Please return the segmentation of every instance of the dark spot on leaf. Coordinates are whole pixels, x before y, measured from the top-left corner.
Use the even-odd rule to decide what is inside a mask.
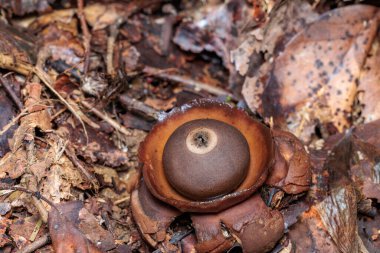
[[[316,61],[315,59],[314,66],[318,69],[319,69],[323,66],[323,62],[319,59],[317,59]]]
[[[350,38],[354,37],[347,29],[345,32],[345,36],[348,38]]]

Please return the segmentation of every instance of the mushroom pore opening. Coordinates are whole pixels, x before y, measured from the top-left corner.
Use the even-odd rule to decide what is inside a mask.
[[[200,127],[195,129],[194,129],[187,135],[186,140],[186,146],[189,151],[196,154],[205,154],[211,151],[217,146],[218,142],[218,138],[216,133],[212,129],[204,127]]]

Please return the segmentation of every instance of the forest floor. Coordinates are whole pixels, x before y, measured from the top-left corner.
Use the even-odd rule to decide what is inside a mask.
[[[79,1],[33,0],[17,1],[3,0],[0,4],[0,252],[149,252],[153,249],[143,240],[131,214],[130,197],[141,177],[138,146],[162,115],[195,99],[210,98],[242,108],[269,126],[291,132],[303,142],[312,162],[312,184],[309,193],[296,197],[298,205],[285,205],[281,211],[293,218],[292,225],[272,252],[380,252],[380,10],[378,1],[315,0],[211,0],[207,1],[185,0],[181,1],[145,0],[117,1],[103,0]]]

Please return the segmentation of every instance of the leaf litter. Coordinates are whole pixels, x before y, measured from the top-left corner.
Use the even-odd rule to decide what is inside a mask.
[[[112,3],[105,1],[59,3],[54,1],[41,1],[36,5],[1,1],[0,42],[0,212],[0,249],[4,252],[66,252],[69,248],[74,252],[148,252],[152,251],[141,237],[131,215],[129,203],[131,193],[138,183],[141,175],[137,155],[139,145],[160,115],[195,98],[209,97],[247,107],[257,116],[273,127],[291,131],[304,142],[312,159],[313,167],[313,187],[299,204],[285,205],[282,211],[290,222],[288,232],[276,247],[277,252],[376,252],[380,250],[378,205],[380,194],[379,100],[379,5],[365,0],[369,5],[356,4],[352,1],[331,0],[327,1],[180,1],[174,4],[163,1],[136,1]]]

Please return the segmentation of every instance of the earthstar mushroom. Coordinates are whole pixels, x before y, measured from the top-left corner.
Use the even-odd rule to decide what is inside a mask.
[[[289,194],[297,194],[308,189],[310,182],[310,164],[308,156],[299,140],[290,133],[272,129],[252,118],[245,112],[230,105],[209,100],[200,100],[184,106],[171,112],[155,126],[140,146],[139,158],[143,165],[142,171],[143,177],[139,187],[132,194],[131,205],[134,218],[144,238],[152,247],[159,248],[163,251],[173,251],[172,246],[179,252],[192,248],[198,252],[224,252],[237,243],[241,244],[244,252],[264,252],[272,248],[284,233],[284,223],[281,213],[266,206],[257,190],[268,180],[268,185],[278,188]],[[169,228],[174,220],[184,212],[189,213],[194,231],[187,239],[176,245],[171,245]]]

